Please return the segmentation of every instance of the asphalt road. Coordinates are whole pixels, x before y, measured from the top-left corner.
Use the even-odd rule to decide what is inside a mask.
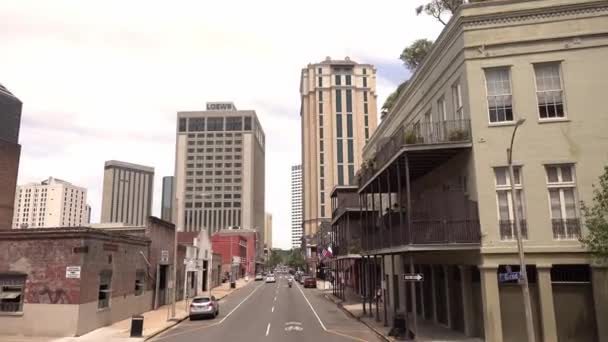
[[[304,289],[295,282],[292,288],[288,287],[286,276],[277,277],[277,283],[253,282],[220,301],[220,315],[214,319],[190,321],[186,320],[151,341],[158,342],[228,341],[258,341],[271,342],[288,341],[292,342],[321,341],[339,342],[350,341],[382,341],[363,324],[348,316],[334,304],[323,298],[322,291],[315,289]]]

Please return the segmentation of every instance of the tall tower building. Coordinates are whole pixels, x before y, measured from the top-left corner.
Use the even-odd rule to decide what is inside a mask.
[[[21,101],[16,97],[0,83],[0,190],[0,221],[0,229],[10,229],[14,213],[15,192],[16,188],[21,147],[18,142],[22,107]]]
[[[179,231],[198,231],[205,228],[211,233],[230,227],[238,227],[257,230],[259,235],[258,256],[262,255],[264,237],[265,197],[265,135],[254,110],[237,110],[233,103],[207,103],[205,111],[178,112],[177,116],[175,180],[175,201],[174,220]]]
[[[101,218],[101,223],[120,222],[129,225],[143,225],[151,214],[153,195],[154,168],[115,160],[105,161],[102,201]]]
[[[343,60],[333,60],[328,57],[325,61],[315,64],[310,64],[302,70],[300,87],[301,99],[302,139],[303,211],[304,236],[311,236],[317,231],[321,222],[331,218],[330,194],[334,186],[352,184],[355,180],[355,175],[362,162],[362,149],[377,125],[376,80],[376,70],[371,64],[360,64],[347,57]]]
[[[273,227],[272,222],[272,214],[270,213],[266,213],[265,215],[264,236],[264,247],[268,249],[269,252],[273,247],[272,244],[272,231]]]
[[[16,192],[14,200],[14,205],[15,209],[12,228],[16,229],[23,228],[42,228],[65,227],[73,227],[82,226],[88,223],[90,207],[87,204],[87,190],[62,180],[51,177],[39,183],[33,183],[18,186]]]
[[[300,248],[302,235],[302,220],[303,216],[302,207],[302,167],[300,163],[291,167],[291,220],[292,242],[292,249]]]
[[[173,218],[174,196],[174,192],[175,176],[164,176],[162,183],[162,190],[161,213],[161,219],[169,222],[173,222]]]

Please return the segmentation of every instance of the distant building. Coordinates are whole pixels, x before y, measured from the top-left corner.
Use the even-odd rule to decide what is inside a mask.
[[[154,168],[120,161],[111,160],[105,162],[102,201],[101,218],[100,223],[115,222],[121,222],[131,225],[142,225],[151,214],[152,201],[153,197],[153,190]]]
[[[376,68],[370,64],[360,64],[347,57],[342,60],[333,60],[328,56],[324,61],[307,65],[301,72],[300,91],[301,101],[303,203],[303,213],[304,235],[313,236],[318,230],[321,223],[330,220],[330,194],[335,185],[355,184],[355,175],[363,161],[362,156],[363,147],[371,137],[377,125]]]
[[[211,236],[212,248],[213,252],[221,254],[222,264],[222,273],[231,272],[238,278],[255,274],[258,268],[256,260],[256,251],[260,243],[258,231],[251,229],[225,229],[215,233]]]
[[[27,228],[77,227],[87,224],[90,216],[87,207],[87,189],[77,186],[65,181],[51,177],[39,183],[32,183],[18,186],[16,192],[14,199],[14,205],[15,209],[12,226],[14,229]]]
[[[175,176],[163,176],[162,189],[161,218],[166,221],[173,222],[174,198],[174,192]]]
[[[91,212],[92,210],[90,205],[88,203],[85,208],[85,223],[91,224]]]
[[[272,214],[270,213],[266,213],[265,215],[264,236],[264,248],[268,250],[272,249],[272,228],[273,230],[272,223]]]
[[[300,248],[301,244],[302,234],[302,171],[301,165],[295,165],[291,167],[291,220],[292,242],[292,248]]]
[[[262,241],[264,232],[265,196],[265,135],[254,110],[237,110],[233,103],[207,103],[207,111],[189,111],[177,113],[175,180],[175,210],[173,216],[179,231],[196,231],[207,228],[211,234],[220,230],[235,226],[247,229],[256,229]],[[262,255],[263,244],[259,243],[258,255]]]
[[[0,83],[0,190],[0,225],[0,230],[5,229],[10,229],[13,218],[15,195],[21,147],[18,142],[22,105],[21,101],[10,92]]]

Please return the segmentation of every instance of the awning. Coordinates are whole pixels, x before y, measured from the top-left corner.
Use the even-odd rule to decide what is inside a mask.
[[[4,293],[0,293],[0,299],[15,299],[21,296],[21,292],[2,292]]]

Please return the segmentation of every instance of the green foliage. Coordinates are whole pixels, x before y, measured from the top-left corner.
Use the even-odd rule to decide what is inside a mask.
[[[268,261],[268,265],[273,268],[278,265],[283,263],[283,258],[278,251],[271,251],[271,253],[270,257]]]
[[[383,113],[384,112],[389,112],[396,102],[401,92],[406,88],[408,81],[409,80],[406,80],[399,85],[396,90],[391,93],[387,98],[384,103],[381,109]]]
[[[463,0],[432,0],[425,5],[422,5],[416,8],[416,14],[419,15],[424,12],[426,14],[432,16],[444,25],[448,24],[441,18],[442,13],[446,11],[450,12],[452,15],[463,2]]]
[[[467,131],[460,129],[456,129],[449,132],[448,140],[451,141],[462,141],[467,140],[468,136],[468,135]]]
[[[409,46],[404,49],[399,58],[403,61],[407,68],[413,71],[420,65],[431,49],[433,42],[427,39],[418,39]]]
[[[604,174],[600,176],[598,186],[594,185],[593,198],[593,202],[590,207],[581,202],[582,210],[586,226],[589,231],[589,235],[580,241],[595,255],[599,262],[604,262],[608,261],[608,165],[604,169]]]
[[[297,248],[292,250],[287,259],[287,265],[294,269],[303,268],[304,268],[305,264],[305,261],[303,257],[299,248]]]

